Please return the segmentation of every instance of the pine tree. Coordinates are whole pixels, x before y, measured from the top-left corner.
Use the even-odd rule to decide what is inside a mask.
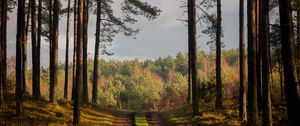
[[[222,98],[222,88],[221,71],[221,32],[221,20],[222,22],[221,13],[221,0],[217,0],[217,23],[216,40],[216,78],[217,88],[216,105],[216,109],[220,109],[223,105]]]
[[[66,36],[66,50],[65,65],[65,78],[64,93],[64,98],[67,99],[68,97],[68,75],[69,71],[68,73],[69,65],[68,67],[69,63],[69,39],[70,23],[70,4],[71,4],[70,0],[68,0],[67,18],[67,29],[66,33],[67,31]]]
[[[257,81],[256,62],[257,44],[257,40],[256,35],[257,37],[256,20],[256,10],[257,0],[248,0],[247,6],[248,12],[247,16],[248,22],[248,87],[247,106],[247,111],[248,117],[247,121],[249,122],[249,125],[256,125],[258,121],[258,116],[257,97]]]
[[[239,26],[240,24],[239,33],[239,37],[240,41],[239,45],[240,59],[240,85],[239,102],[239,117],[244,121],[248,120],[247,119],[247,115],[246,102],[247,102],[246,95],[245,75],[245,53],[244,31],[244,0],[240,0],[239,11]]]
[[[296,61],[294,55],[294,38],[292,17],[291,6],[291,0],[279,0],[280,25],[281,31],[281,36],[282,54],[282,58],[284,70],[284,85],[286,97],[287,110],[288,114],[288,121],[289,125],[293,126],[294,125],[300,125],[300,119],[299,121],[300,115],[300,100],[297,88],[298,79],[296,71]]]
[[[22,66],[21,61],[22,63],[22,54],[21,52],[22,44],[24,41],[23,37],[24,33],[25,16],[24,8],[25,10],[25,1],[23,0],[18,0],[17,18],[17,28],[16,45],[16,94],[16,112],[17,116],[19,116],[23,113],[22,100],[22,80],[21,76],[22,70],[21,71]]]

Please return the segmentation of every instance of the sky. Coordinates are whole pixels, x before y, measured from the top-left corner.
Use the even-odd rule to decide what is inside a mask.
[[[131,26],[140,29],[140,33],[136,35],[136,40],[131,37],[127,37],[120,34],[115,37],[111,47],[109,47],[109,51],[115,54],[112,56],[105,56],[101,55],[102,58],[107,59],[128,60],[137,58],[141,60],[150,59],[154,59],[159,57],[174,56],[179,52],[187,52],[187,27],[181,22],[177,20],[182,14],[185,8],[179,8],[182,4],[182,0],[141,0],[158,7],[162,11],[159,17],[151,21],[149,21],[142,17],[137,17],[139,22]],[[239,13],[238,9],[239,5],[239,0],[222,0],[222,25],[224,33],[224,37],[222,39],[225,45],[224,49],[238,48],[238,29],[239,31],[238,22]],[[11,56],[15,53],[16,20],[16,11],[9,13],[8,30],[8,51],[8,55]],[[59,60],[63,63],[65,54],[66,32],[66,15],[60,16],[59,33]],[[90,58],[93,58],[94,52],[95,36],[96,16],[91,14],[89,16],[89,25],[88,54]],[[205,44],[209,40],[207,36],[202,35],[197,39],[198,49],[199,50],[209,51],[209,47]],[[49,55],[48,43],[43,40],[42,43],[42,53],[42,58],[46,57],[44,62],[48,60],[47,56]],[[73,15],[71,15],[70,49],[71,56],[72,56],[73,44]],[[113,6],[118,14],[118,9],[121,1],[117,1]],[[28,55],[31,55],[30,37],[29,36],[28,49]],[[197,29],[198,35],[205,27],[198,26]],[[66,8],[66,0],[61,0],[63,4]],[[28,58],[30,63],[30,58]]]

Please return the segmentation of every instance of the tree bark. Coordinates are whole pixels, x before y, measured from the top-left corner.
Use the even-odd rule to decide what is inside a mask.
[[[37,50],[36,33],[36,2],[35,0],[31,0],[31,31],[32,50],[32,95],[34,100],[38,100],[40,95],[38,87],[38,77],[39,79],[37,72]]]
[[[270,62],[269,48],[269,0],[260,0],[261,6],[262,6],[260,9],[262,13],[260,13],[261,15],[260,24],[261,22],[260,29],[261,41],[262,47],[261,45],[262,63],[262,97],[262,114],[263,125],[266,126],[272,126],[272,121],[271,94],[270,75]]]
[[[1,6],[0,12],[0,16],[1,14],[0,19],[0,71],[2,71],[2,65],[3,67],[2,62],[2,50],[3,46],[2,45],[2,1],[0,1],[0,8]],[[1,73],[0,74],[0,104],[2,104],[4,100],[2,88],[2,79],[3,77]]]
[[[69,66],[68,68],[69,62],[69,38],[70,22],[70,0],[68,0],[68,4],[67,17],[67,29],[66,33],[67,31],[66,36],[66,49],[65,64],[65,78],[64,93],[64,98],[67,99],[68,97],[68,75],[69,71],[68,73]]]
[[[289,125],[300,125],[300,100],[299,95],[297,91],[297,84],[299,84],[299,81],[297,76],[296,67],[296,62],[294,56],[294,41],[293,26],[292,19],[291,4],[291,0],[279,0],[280,23],[281,31],[282,56],[282,58],[284,69],[285,92],[286,96],[286,100],[288,115],[288,121]]]
[[[58,34],[59,16],[59,5],[58,0],[54,0],[53,7],[53,22],[52,45],[52,49],[53,57],[52,55],[53,60],[53,64],[50,70],[54,71],[52,73],[52,78],[50,78],[50,102],[56,102],[57,98],[55,91],[57,84],[57,73],[58,65],[57,67],[58,59]]]
[[[222,89],[221,72],[221,20],[222,22],[221,13],[221,0],[217,0],[217,23],[216,40],[216,78],[217,88],[216,105],[216,109],[218,109],[222,108],[223,104],[222,99]]]
[[[77,22],[76,24],[77,20],[77,0],[74,0],[74,29],[73,27],[74,33],[74,44],[73,59],[73,76],[71,77],[73,77],[72,81],[73,79],[72,84],[72,95],[71,99],[74,100],[75,85],[76,81],[76,54],[77,50],[76,52],[77,48]]]
[[[257,85],[256,58],[257,47],[256,42],[257,38],[256,40],[256,10],[257,0],[248,0],[247,8],[248,8],[248,54],[248,87],[247,106],[247,111],[248,117],[247,122],[248,120],[249,125],[256,125],[258,121],[258,117],[257,98]]]
[[[239,116],[242,121],[246,121],[247,120],[246,99],[247,101],[246,96],[245,79],[245,54],[244,33],[244,0],[240,0],[239,11],[240,14],[239,19],[240,29],[239,33],[240,39],[239,47],[240,57],[240,86],[239,103]]]
[[[16,45],[16,91],[16,112],[17,116],[19,116],[23,113],[22,100],[22,80],[21,76],[22,70],[22,63],[21,65],[22,59],[22,54],[21,50],[23,41],[24,43],[23,36],[24,38],[24,33],[25,15],[24,11],[25,5],[25,1],[23,0],[18,0],[17,18],[17,28]]]
[[[0,103],[5,103],[7,91],[6,83],[7,85],[6,78],[6,55],[7,51],[6,47],[7,39],[6,35],[7,23],[7,0],[4,0],[0,2],[1,9],[0,10],[0,15],[1,13],[0,20],[0,55],[0,72],[1,70],[0,77]]]
[[[78,10],[77,33],[77,56],[76,78],[75,91],[74,96],[73,119],[73,124],[75,125],[79,125],[80,113],[80,102],[82,99],[82,84],[82,58],[83,36],[83,32],[84,26],[83,28],[84,18],[83,10],[86,9],[84,5],[85,1],[86,0],[79,0],[78,3]]]
[[[88,79],[87,68],[87,53],[88,37],[88,17],[89,19],[88,13],[88,9],[84,9],[83,12],[84,15],[83,20],[83,26],[84,24],[83,33],[83,41],[84,39],[83,44],[83,98],[82,100],[83,104],[87,104],[88,102],[88,81],[87,77]],[[88,0],[85,0],[85,3],[84,4],[85,8],[88,8]]]
[[[257,0],[256,9],[256,23],[257,21],[256,28],[256,36],[257,34],[256,41],[257,50],[256,59],[256,64],[257,80],[257,92],[256,90],[257,96],[257,100],[258,108],[259,112],[261,110],[262,96],[262,64],[262,58],[261,54],[262,48],[262,37],[260,33],[261,31],[261,23],[260,23],[262,19],[261,11],[260,11],[262,7],[261,4],[261,0]]]
[[[37,53],[36,57],[37,57],[36,61],[37,69],[36,67],[37,71],[37,73],[36,71],[38,77],[37,78],[37,86],[36,84],[37,88],[36,86],[37,99],[40,99],[41,95],[40,90],[40,54],[41,42],[42,22],[42,0],[38,0],[38,6],[39,4],[38,9],[38,31],[37,42],[36,53]]]
[[[93,83],[92,98],[92,102],[95,106],[97,104],[97,100],[98,86],[98,76],[99,76],[98,72],[99,66],[98,68],[99,62],[99,53],[100,37],[100,31],[101,15],[101,1],[99,0],[97,0],[97,11],[96,28],[96,36],[95,47],[94,64],[93,79]]]
[[[197,52],[196,35],[196,19],[195,4],[195,0],[188,0],[188,42],[190,43],[191,47],[191,71],[192,93],[193,91],[192,96],[193,116],[195,116],[199,115],[199,101],[198,94],[197,77],[197,71],[196,66],[197,56]]]
[[[50,29],[49,34],[50,34],[49,41],[49,46],[50,62],[49,66],[50,70],[50,82],[49,101],[52,101],[52,98],[53,90],[51,89],[53,84],[53,63],[54,65],[53,60],[53,48],[52,50],[53,46],[53,33],[52,22],[53,24],[52,15],[53,17],[52,13],[53,9],[52,11],[52,4],[53,4],[52,0],[49,0],[49,4],[50,2],[49,7],[49,31]]]
[[[29,4],[30,6],[30,0],[28,0],[28,4],[27,11],[28,13],[26,15],[26,25],[24,31],[25,29],[24,36],[24,41],[22,45],[22,56],[23,54],[22,59],[22,73],[23,71],[22,76],[22,94],[26,92],[26,86],[28,82],[27,79],[28,81],[27,70],[27,43],[28,39],[27,39],[29,27],[30,10]]]

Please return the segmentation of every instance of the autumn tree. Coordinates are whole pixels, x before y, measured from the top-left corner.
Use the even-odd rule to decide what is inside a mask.
[[[284,85],[286,97],[287,110],[288,116],[288,121],[289,125],[299,125],[300,123],[300,107],[299,109],[300,104],[300,100],[299,95],[297,89],[298,79],[296,69],[296,62],[294,48],[294,42],[293,24],[292,19],[291,4],[291,0],[279,0],[280,25],[281,31],[281,36],[282,54],[282,58],[284,69],[284,78],[285,85]]]
[[[113,54],[107,51],[107,46],[110,46],[112,41],[116,34],[123,33],[123,35],[128,36],[133,36],[139,32],[139,31],[140,30],[131,28],[130,25],[135,23],[138,21],[132,17],[135,16],[143,16],[149,20],[153,20],[154,19],[160,14],[160,10],[156,7],[151,5],[146,2],[143,2],[139,0],[124,0],[123,4],[120,8],[124,15],[121,17],[117,17],[111,5],[114,1],[104,0],[96,1],[101,3],[98,3],[102,5],[97,6],[97,14],[99,10],[100,11],[102,12],[97,16],[97,22],[99,23],[96,30],[96,41],[94,63],[93,81],[92,98],[94,104],[97,100],[97,87],[99,74],[98,71],[98,59],[100,50],[97,49],[99,48],[101,49],[101,53],[107,55],[111,55]],[[98,43],[99,45],[96,44]]]

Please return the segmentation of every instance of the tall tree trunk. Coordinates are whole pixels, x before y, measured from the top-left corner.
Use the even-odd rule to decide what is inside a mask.
[[[297,2],[297,53],[298,51],[297,55],[298,65],[297,69],[298,79],[300,78],[300,2],[299,0],[295,1]],[[299,90],[300,92],[300,88],[298,85]]]
[[[263,96],[262,101],[262,114],[263,125],[266,126],[272,126],[272,117],[271,98],[271,94],[270,75],[270,62],[269,48],[269,0],[260,0],[261,7],[260,8],[261,12],[260,27],[261,25],[260,30],[261,42],[259,42],[263,45],[261,46],[262,62],[262,92]]]
[[[59,15],[59,4],[58,0],[54,0],[53,7],[53,22],[52,45],[52,49],[53,57],[52,55],[53,60],[53,64],[50,70],[54,71],[52,73],[52,78],[50,78],[50,102],[56,102],[57,98],[55,91],[57,84],[57,73],[58,65],[57,67],[58,59],[58,35]]]
[[[75,91],[74,96],[73,119],[73,124],[75,125],[79,125],[80,113],[80,103],[82,99],[82,78],[82,56],[83,32],[84,26],[83,28],[84,18],[83,20],[84,16],[83,11],[85,7],[84,6],[85,0],[79,0],[78,3],[78,9],[77,34],[77,56],[76,78]]]
[[[256,40],[256,10],[257,0],[248,0],[247,8],[248,8],[248,54],[248,87],[247,106],[247,111],[248,117],[247,121],[249,122],[249,125],[256,125],[256,124],[258,121],[258,117],[257,98],[257,84],[256,60],[256,55],[257,49]]]
[[[37,50],[36,33],[36,2],[35,0],[31,0],[31,32],[32,48],[32,93],[33,99],[37,100],[39,99],[39,95],[38,82],[37,65]]]
[[[68,68],[69,62],[69,38],[70,22],[70,0],[68,0],[68,4],[67,17],[67,26],[66,41],[66,50],[65,65],[65,78],[64,93],[64,98],[67,99],[68,97],[68,75],[69,71],[68,73],[69,66]]]
[[[262,96],[262,66],[261,68],[262,62],[262,58],[261,54],[262,48],[261,50],[262,42],[262,37],[260,33],[261,31],[261,23],[262,17],[261,13],[260,8],[262,8],[261,4],[261,0],[257,0],[256,9],[256,23],[257,21],[256,28],[256,36],[257,34],[256,41],[257,50],[256,59],[256,64],[257,80],[257,98],[258,110],[261,110]]]
[[[84,104],[88,103],[88,81],[87,77],[88,79],[87,68],[87,53],[88,37],[88,9],[84,9],[83,12],[84,15],[83,20],[84,29],[83,30],[83,41],[84,39],[83,44],[83,97],[82,101]],[[88,0],[85,0],[84,6],[86,7],[84,8],[88,8]]]
[[[217,23],[216,40],[216,78],[217,88],[216,105],[216,109],[220,109],[223,105],[222,98],[222,89],[221,72],[221,20],[222,22],[221,13],[221,0],[217,0]]]
[[[21,75],[22,71],[21,70],[22,66],[21,62],[22,57],[22,53],[21,50],[24,37],[24,33],[25,15],[24,11],[25,5],[25,1],[23,0],[18,0],[17,18],[17,28],[16,45],[16,91],[16,112],[17,116],[19,116],[23,113],[22,96],[22,80]]]
[[[52,40],[53,36],[53,31],[52,24],[53,26],[52,22],[53,24],[52,16],[53,18],[52,11],[52,4],[53,4],[52,0],[49,0],[49,4],[50,2],[49,7],[49,35],[50,33],[49,37],[50,35],[49,40],[49,46],[50,62],[49,66],[50,70],[50,82],[49,101],[52,101],[52,98],[53,90],[51,89],[53,84],[53,63],[54,65],[53,60],[53,38]]]
[[[248,120],[247,119],[246,99],[246,94],[245,77],[245,55],[244,32],[244,0],[240,0],[239,11],[239,22],[240,26],[239,31],[240,29],[239,33],[240,41],[239,45],[240,59],[240,86],[239,103],[239,117],[244,121]]]
[[[2,28],[3,30],[2,25],[2,11],[3,13],[2,8],[2,1],[0,1],[0,8],[1,6],[0,13],[0,71],[2,71],[2,65],[3,67],[2,62],[2,47],[3,49],[2,42]],[[1,73],[0,74],[0,105],[5,102],[3,102],[4,100],[2,88],[2,79],[3,77]]]
[[[192,101],[193,115],[195,116],[199,115],[199,103],[198,94],[197,77],[197,68],[196,70],[197,53],[196,34],[196,19],[195,4],[195,0],[188,0],[188,42],[190,43],[191,47],[191,71],[192,93]]]
[[[22,59],[23,57],[22,62],[22,73],[23,71],[22,76],[22,94],[26,92],[26,86],[28,82],[27,71],[27,43],[28,39],[27,39],[29,27],[30,10],[30,0],[28,0],[28,4],[26,18],[26,25],[24,31],[25,29],[24,36],[24,41],[22,45]]]
[[[2,0],[0,4],[1,8],[0,13],[1,14],[0,19],[0,24],[1,22],[0,29],[0,63],[1,61],[0,66],[1,73],[0,76],[0,103],[4,102],[5,103],[7,91],[7,87],[6,72],[6,55],[7,51],[6,47],[7,41],[6,31],[7,27],[7,0]]]
[[[289,125],[300,125],[300,100],[299,95],[297,91],[297,84],[299,84],[298,78],[297,77],[296,66],[296,62],[294,56],[294,42],[293,25],[292,21],[291,4],[291,0],[279,0],[280,23],[281,31],[282,56],[282,58],[284,69],[285,92],[286,96],[286,102],[287,106],[288,116]]]
[[[78,60],[76,60],[77,40],[77,22],[76,24],[77,20],[77,0],[74,0],[74,29],[73,27],[74,33],[74,44],[73,59],[73,73],[72,78],[73,76],[72,81],[72,94],[71,99],[74,100],[75,85],[76,81],[76,61]]]
[[[94,63],[93,79],[93,83],[92,98],[92,102],[95,106],[97,104],[97,100],[98,86],[98,78],[99,74],[98,73],[99,57],[99,53],[100,37],[100,31],[101,15],[101,1],[99,0],[97,0],[97,11],[96,28],[96,37],[95,46]]]
[[[35,92],[39,95],[37,95],[37,99],[40,99],[41,96],[40,91],[40,56],[41,40],[42,24],[42,1],[40,0],[38,0],[38,32],[37,41],[36,54],[37,52],[36,57],[37,57],[36,61],[37,69],[36,67],[37,71],[37,83],[36,87],[37,85],[36,89],[37,91]]]

